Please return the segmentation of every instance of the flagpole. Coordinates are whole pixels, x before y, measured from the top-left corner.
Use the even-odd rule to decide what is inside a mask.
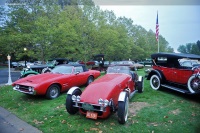
[[[159,29],[158,16],[158,11],[157,11],[156,24],[156,38],[158,46],[158,54],[159,52]]]
[[[159,52],[159,37],[158,39],[158,54]]]

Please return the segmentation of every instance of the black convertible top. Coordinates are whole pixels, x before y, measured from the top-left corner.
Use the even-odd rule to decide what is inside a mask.
[[[179,59],[184,58],[195,59],[199,59],[200,61],[200,56],[199,55],[191,54],[177,53],[173,53],[159,52],[161,53],[156,53],[151,55],[152,60],[154,58],[161,57],[174,58]]]

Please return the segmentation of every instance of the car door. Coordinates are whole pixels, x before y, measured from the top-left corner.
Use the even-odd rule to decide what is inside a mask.
[[[192,70],[190,69],[184,69],[172,67],[167,67],[169,68],[165,68],[164,71],[163,70],[166,79],[171,82],[183,84],[186,84],[189,78],[192,74]]]
[[[74,67],[74,76],[73,81],[72,81],[74,85],[79,86],[84,85],[86,83],[87,79],[87,73],[83,71],[83,67],[81,66],[78,66]]]
[[[175,82],[182,84],[187,84],[188,80],[193,73],[194,72],[190,69],[178,69],[177,68],[176,73],[177,71],[176,78]]]
[[[166,80],[169,80],[167,81],[178,83],[178,81],[180,73],[179,68],[180,70],[180,65],[178,61],[178,59],[171,58],[167,58],[162,62],[164,63],[163,72],[165,76]]]
[[[180,68],[173,67],[169,67],[165,69],[164,72],[167,80],[175,83],[186,84],[187,84],[187,82],[189,78],[192,74],[193,73],[191,69],[187,68],[189,69],[185,68],[185,69],[178,67]]]
[[[174,82],[175,79],[176,81],[177,74],[175,68],[169,67],[162,67],[161,70],[165,76],[166,80],[169,81]]]

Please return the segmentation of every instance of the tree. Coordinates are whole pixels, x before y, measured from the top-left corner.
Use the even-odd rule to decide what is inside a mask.
[[[155,34],[152,30],[146,31],[142,26],[133,24],[133,20],[123,17],[117,18],[113,11],[102,11],[99,6],[95,6],[92,0],[87,1],[81,0],[52,0],[42,1],[37,0],[33,1],[28,1],[28,5],[16,6],[10,6],[8,16],[8,20],[0,30],[0,47],[4,54],[12,53],[19,61],[27,54],[31,59],[46,60],[52,58],[60,57],[86,61],[96,54],[105,54],[105,58],[108,60],[126,60],[131,59],[133,60],[149,58],[151,54],[157,52],[157,43],[155,38]],[[165,52],[173,52],[173,48],[171,48],[165,38],[160,35],[160,51]],[[23,47],[28,49],[25,54]],[[2,13],[6,13],[3,10]]]
[[[186,46],[184,45],[180,45],[177,50],[178,52],[183,53],[187,53]]]
[[[198,48],[198,45],[195,43],[188,43],[184,45],[180,45],[177,50],[182,53],[195,54],[200,54],[200,52]]]
[[[200,41],[198,39],[197,43],[196,43],[199,50],[200,52]]]

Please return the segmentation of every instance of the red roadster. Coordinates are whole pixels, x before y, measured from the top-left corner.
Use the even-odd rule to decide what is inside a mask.
[[[14,90],[27,94],[34,95],[46,95],[47,98],[52,99],[53,99],[59,96],[60,92],[62,92],[66,91],[72,87],[73,86],[80,86],[85,84],[89,84],[94,81],[93,80],[99,76],[100,76],[100,72],[95,70],[87,70],[85,66],[85,65],[80,64],[70,65],[64,64],[66,65],[61,65],[57,66],[49,73],[45,73],[37,75],[29,76],[18,80],[12,84]]]
[[[143,90],[143,77],[141,76],[137,77],[139,76],[134,72],[130,71],[130,68],[126,66],[110,66],[107,70],[107,74],[100,78],[96,80],[84,89],[83,93],[82,93],[79,87],[73,87],[68,91],[66,101],[66,110],[67,110],[69,114],[74,114],[79,111],[80,113],[84,114],[88,118],[94,119],[101,118],[105,118],[109,116],[112,112],[118,112],[118,122],[122,124],[123,124],[127,121],[128,113],[129,100],[136,92],[140,92],[140,94]]]

